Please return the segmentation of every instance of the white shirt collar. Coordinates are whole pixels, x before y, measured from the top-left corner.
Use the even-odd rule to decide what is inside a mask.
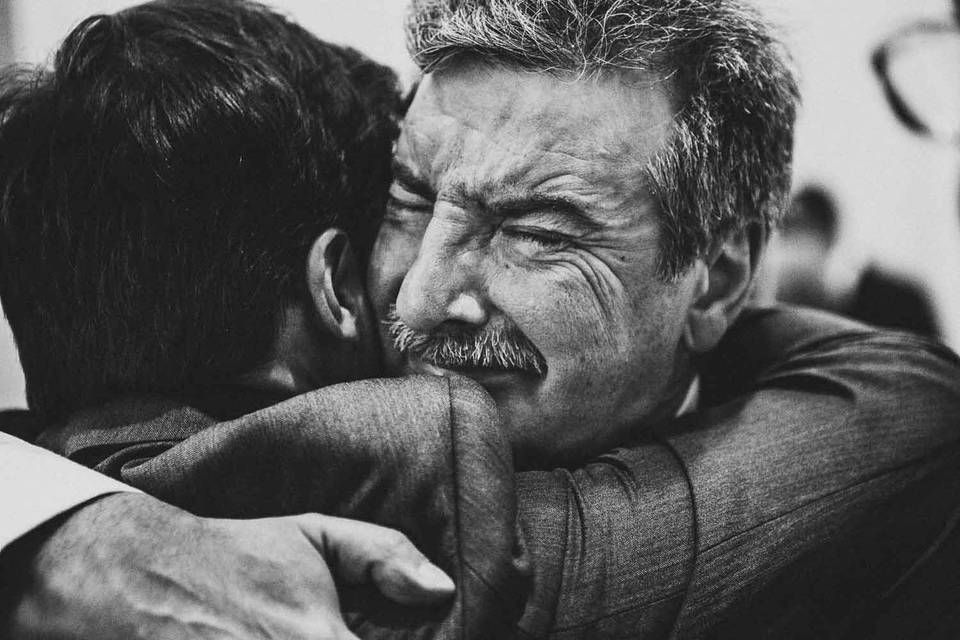
[[[696,375],[691,382],[685,397],[680,407],[677,411],[675,417],[680,417],[686,414],[694,412],[698,409],[700,397],[700,382],[699,375]]]

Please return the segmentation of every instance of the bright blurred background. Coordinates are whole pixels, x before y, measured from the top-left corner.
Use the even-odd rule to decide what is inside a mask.
[[[818,184],[833,194],[841,219],[838,242],[824,270],[837,282],[850,281],[868,262],[894,272],[920,285],[929,295],[946,343],[960,348],[960,208],[958,202],[960,171],[957,148],[914,136],[896,121],[870,68],[870,54],[891,32],[921,19],[950,19],[950,0],[802,0],[753,0],[780,29],[781,35],[792,51],[799,71],[804,100],[797,135],[795,185]],[[279,0],[267,3],[283,11],[322,38],[354,46],[410,78],[414,70],[406,57],[401,27],[405,0]],[[73,24],[94,13],[115,11],[137,3],[121,0],[0,0],[0,63],[44,63]],[[24,405],[23,380],[7,323],[0,322],[0,407]]]

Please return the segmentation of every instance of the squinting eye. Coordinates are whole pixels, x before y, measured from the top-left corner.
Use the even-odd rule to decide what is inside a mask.
[[[542,229],[523,227],[504,227],[500,230],[507,236],[517,240],[534,244],[541,248],[555,250],[564,248],[570,244],[569,240],[566,236]]]
[[[422,209],[432,209],[432,203],[425,199],[416,196],[404,197],[399,197],[390,192],[387,202],[389,206],[400,207],[400,208],[421,210]]]
[[[428,201],[421,199],[409,199],[399,198],[392,194],[388,194],[387,204],[388,208],[397,209],[423,211],[428,211],[432,209],[432,205]]]
[[[432,208],[432,202],[423,197],[408,191],[396,183],[393,183],[390,187],[388,194],[388,206],[419,210]]]
[[[389,192],[386,207],[384,222],[395,226],[400,225],[420,229],[432,217],[433,209],[433,203],[423,197],[410,193],[396,185],[392,185]]]

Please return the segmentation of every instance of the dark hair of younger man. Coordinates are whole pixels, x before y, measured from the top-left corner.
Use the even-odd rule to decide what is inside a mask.
[[[30,407],[46,421],[127,393],[199,394],[270,360],[285,309],[309,296],[303,272],[313,240],[328,227],[341,228],[362,257],[369,251],[386,196],[391,146],[396,136],[400,101],[395,74],[351,49],[324,43],[287,19],[256,3],[224,0],[163,0],[84,20],[64,40],[49,71],[7,71],[0,96],[0,295],[21,355]]]

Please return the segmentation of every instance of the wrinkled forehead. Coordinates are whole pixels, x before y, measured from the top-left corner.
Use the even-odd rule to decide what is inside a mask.
[[[469,162],[476,167],[492,156],[516,169],[529,169],[544,163],[588,173],[597,169],[635,172],[642,169],[665,143],[671,130],[673,111],[668,85],[657,77],[634,73],[629,76],[537,72],[468,60],[425,75],[408,112],[400,142],[401,153],[421,162],[430,158],[430,171],[448,169],[451,163]]]

